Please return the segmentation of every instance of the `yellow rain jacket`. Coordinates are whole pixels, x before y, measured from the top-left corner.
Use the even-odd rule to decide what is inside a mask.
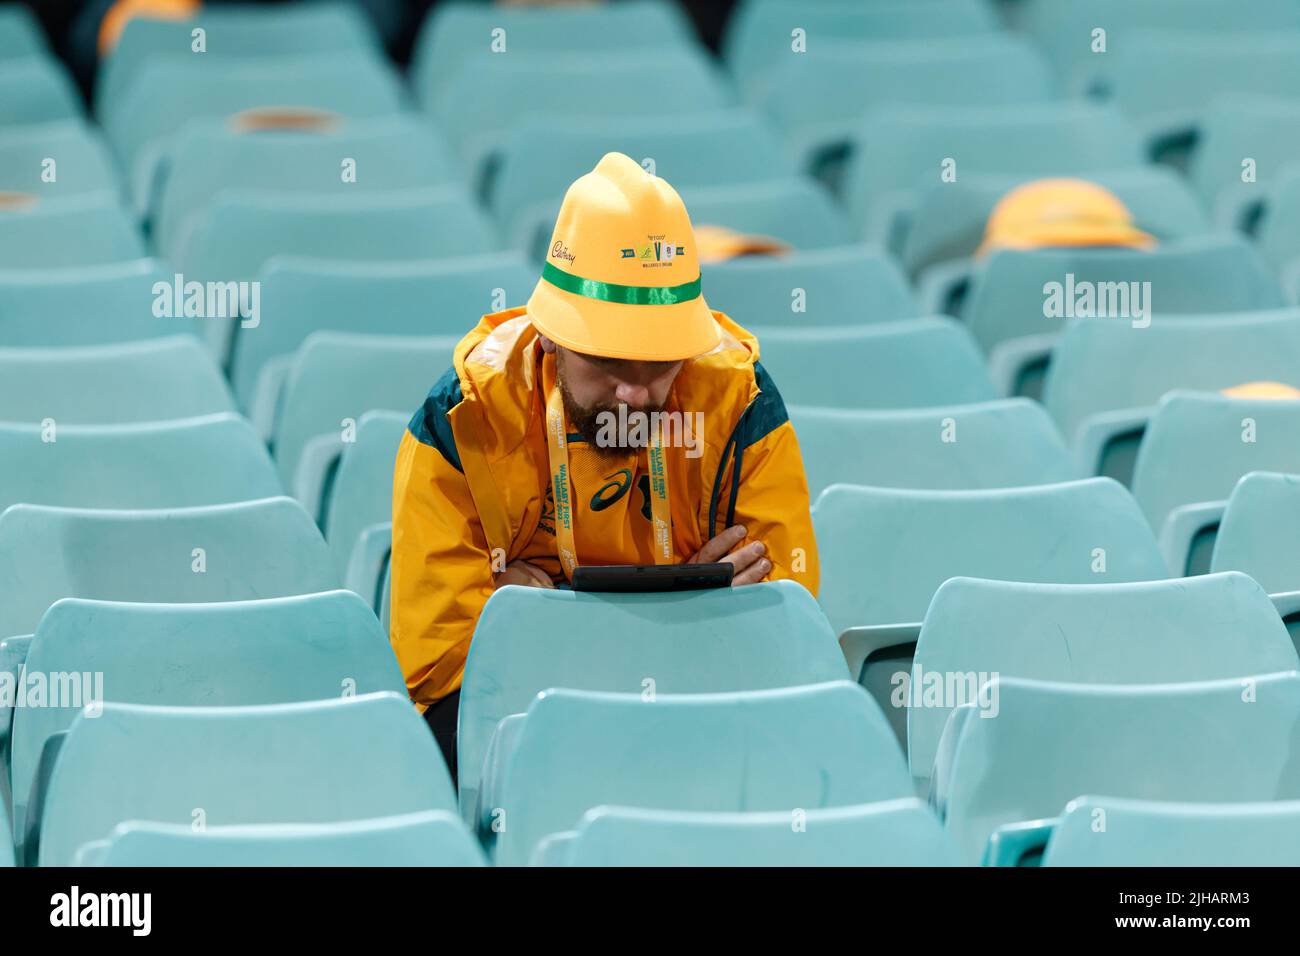
[[[555,381],[554,356],[545,354],[522,306],[488,315],[456,347],[453,367],[435,385],[402,438],[395,465],[391,575],[391,641],[411,695],[421,710],[458,689],[477,618],[494,589],[494,574],[518,558],[531,562],[563,582],[554,536],[554,509],[544,425],[546,402]],[[790,578],[817,594],[819,569],[806,479],[796,438],[779,393],[760,363],[757,339],[721,312],[711,312],[723,331],[719,347],[685,363],[675,381],[665,410],[704,413],[699,446],[667,448],[675,557],[684,563],[724,528],[743,523],[751,540],[762,540],[772,565],[767,580]],[[586,450],[579,436],[571,435],[573,523],[578,560],[585,565],[653,563],[649,497],[644,450],[620,463]]]

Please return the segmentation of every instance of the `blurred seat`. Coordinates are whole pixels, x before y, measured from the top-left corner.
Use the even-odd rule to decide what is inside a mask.
[[[48,418],[60,425],[105,425],[187,418],[234,411],[233,399],[223,377],[204,348],[192,335],[113,345],[47,348],[0,348],[0,414],[7,422],[37,424]]]
[[[783,326],[760,330],[762,365],[770,372],[784,400],[792,404],[865,409],[897,409],[988,401],[997,397],[979,352],[968,332],[953,320],[940,317],[876,323],[852,328]]]
[[[1257,95],[1225,94],[1211,99],[1200,119],[1200,134],[1189,162],[1188,177],[1217,225],[1250,233],[1255,231],[1270,194],[1279,182],[1281,176],[1300,154],[1300,97],[1289,99]]]
[[[313,517],[322,522],[328,505],[327,483],[345,446],[354,439],[358,421],[366,411],[416,408],[444,369],[450,368],[457,337],[428,337],[414,338],[317,331],[309,336],[298,351],[287,375],[280,413],[273,435],[275,460],[283,482]]]
[[[648,705],[641,693],[616,694],[563,690],[546,691],[533,700],[514,735],[488,818],[505,813],[507,824],[497,835],[494,851],[498,865],[523,865],[544,836],[574,828],[588,809],[603,805],[718,812],[815,810],[912,796],[904,762],[880,712],[858,686],[842,681],[795,688],[720,694],[661,695]]]
[[[702,186],[685,189],[681,193],[695,228],[705,225],[722,227],[745,234],[774,237],[797,250],[820,250],[854,243],[852,230],[833,199],[823,187],[804,176],[749,184]]]
[[[1287,166],[1270,193],[1259,222],[1258,233],[1259,248],[1280,274],[1282,285],[1290,302],[1300,303],[1300,244],[1294,225],[1300,215],[1300,163],[1292,163]]]
[[[1300,729],[1300,675],[1292,672],[1194,683],[1116,686],[1053,683],[995,677],[986,695],[996,702],[996,719],[983,719],[974,706],[958,707],[944,731],[932,795],[967,864],[980,862],[992,831],[1003,825],[1058,816],[1071,799],[1096,792],[1115,797],[1207,803],[1296,799],[1300,794],[1300,767],[1295,760],[1293,740]]]
[[[762,333],[764,327],[813,326],[853,326],[922,316],[905,277],[892,259],[862,246],[842,246],[837,248],[796,251],[781,256],[752,256],[704,264],[702,270],[706,299],[712,309],[722,310],[746,328]],[[696,207],[687,204],[695,222],[705,221],[696,216]]]
[[[1079,478],[1074,461],[1049,416],[1038,404],[1021,398],[932,408],[882,411],[791,406],[788,410],[797,436],[812,499],[830,485],[839,483],[918,489],[969,490],[1044,484]]]
[[[74,865],[112,867],[415,867],[486,866],[484,854],[462,822],[452,812],[431,810],[382,818],[319,824],[267,824],[236,826],[213,826],[198,832],[189,824],[130,822],[118,824],[106,840],[84,843],[75,856]]]
[[[1219,526],[1211,562],[1211,571],[1237,570],[1249,574],[1271,594],[1300,593],[1300,550],[1294,546],[1300,531],[1300,475],[1293,475],[1253,472],[1242,477],[1232,491]]]
[[[79,716],[68,731],[54,763],[41,822],[39,860],[42,865],[69,865],[84,842],[107,837],[118,823],[136,820],[192,825],[199,818],[224,825],[271,823],[331,823],[433,810],[453,810],[456,802],[449,777],[430,732],[404,695],[383,693],[328,701],[248,707],[159,707],[106,703],[99,717]]]
[[[807,811],[795,821],[790,812],[717,813],[602,807],[587,811],[573,833],[548,837],[534,856],[534,864],[581,867],[646,866],[954,866],[959,862],[953,845],[930,809],[913,797],[854,806]]]
[[[0,4],[0,61],[20,58],[47,53],[48,49],[43,31],[26,5],[19,3]]]
[[[0,211],[0,269],[10,271],[92,266],[141,259],[146,255],[143,241],[135,224],[111,193],[97,192],[49,200],[38,200],[32,205]]]
[[[84,112],[80,95],[61,63],[43,54],[36,54],[20,57],[0,58],[0,129],[21,125],[82,118]]]
[[[1180,579],[1120,584],[1036,584],[957,577],[946,581],[936,592],[922,624],[908,686],[903,694],[907,709],[909,763],[920,790],[928,783],[945,723],[954,707],[976,699],[980,684],[992,675],[1079,684],[1128,684],[1192,682],[1300,669],[1300,660],[1273,603],[1257,583],[1239,572]]]
[[[272,258],[260,274],[263,313],[256,335],[235,335],[231,357],[231,378],[236,396],[264,436],[269,437],[285,374],[295,352],[313,330],[411,336],[463,336],[476,325],[479,317],[512,302],[524,302],[537,281],[537,271],[511,252],[419,262],[354,262]]]
[[[121,185],[113,160],[98,134],[79,121],[66,121],[0,128],[0,190],[27,193],[44,199],[86,193],[116,191]]]
[[[327,591],[341,586],[319,532],[297,503],[284,497],[228,505],[129,511],[15,505],[0,513],[0,638],[33,633],[46,609],[62,598],[167,604],[243,601]]]
[[[1133,322],[1098,318],[1071,319],[1054,348],[1043,389],[1043,401],[1086,473],[1108,474],[1126,482],[1131,475],[1137,447],[1151,412],[1164,394],[1173,389],[1218,390],[1252,382],[1273,381],[1300,386],[1300,310],[1279,310],[1197,316],[1186,320],[1157,311],[1149,326],[1136,328]]]
[[[603,594],[511,587],[501,588],[490,597],[475,628],[461,685],[458,762],[461,805],[466,814],[474,812],[485,753],[500,720],[524,712],[538,693],[552,687],[649,695],[761,690],[844,679],[847,672],[834,635],[812,596],[794,581],[779,581],[737,589],[649,594]]]

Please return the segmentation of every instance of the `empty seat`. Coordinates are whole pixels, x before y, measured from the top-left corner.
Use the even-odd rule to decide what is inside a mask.
[[[1257,95],[1225,94],[1211,100],[1200,119],[1200,134],[1189,163],[1188,175],[1206,208],[1212,211],[1214,220],[1219,226],[1253,232],[1270,194],[1300,152],[1300,98],[1280,99]]]
[[[94,345],[133,341],[183,333],[198,336],[201,319],[166,313],[166,290],[174,290],[175,275],[157,260],[137,259],[97,266],[71,266],[60,268],[0,269],[0,340],[10,347],[71,346]]]
[[[341,586],[319,532],[299,505],[287,497],[227,505],[135,511],[95,510],[16,505],[0,513],[0,637],[32,634],[46,609],[61,598],[169,604],[197,602],[243,601],[325,591]]]
[[[79,716],[63,741],[49,783],[40,834],[39,857],[41,865],[69,865],[82,844],[108,836],[118,823],[135,820],[192,825],[196,818],[224,825],[271,823],[326,823],[455,808],[450,779],[427,727],[404,696],[382,693],[329,701],[245,707],[160,707],[107,703],[98,717]]]
[[[43,616],[27,651],[18,682],[25,686],[30,676],[73,675],[69,685],[51,679],[45,706],[18,706],[12,712],[10,764],[16,832],[24,832],[28,806],[39,805],[39,794],[32,793],[41,754],[48,739],[67,730],[84,706],[95,710],[106,702],[177,706],[231,706],[319,700],[383,691],[405,694],[404,684],[386,636],[370,608],[351,591],[336,591],[264,600],[197,604],[140,604],[67,599],[56,602]]]
[[[707,186],[684,189],[682,195],[694,227],[717,226],[747,234],[755,234],[775,238],[797,250],[818,250],[845,245],[853,241],[853,232],[837,205],[823,186],[803,177],[748,184]]]
[[[231,356],[231,377],[237,399],[249,410],[255,425],[269,429],[282,384],[293,354],[313,330],[412,336],[462,336],[474,327],[481,316],[512,302],[525,301],[537,280],[537,272],[515,254],[500,253],[423,262],[350,262],[276,258],[261,273],[262,319],[255,335],[236,335]]]
[[[1275,381],[1300,386],[1300,310],[1198,316],[1186,320],[1157,311],[1149,327],[1135,327],[1133,322],[1098,318],[1076,318],[1069,322],[1054,349],[1044,385],[1043,401],[1086,472],[1108,474],[1127,481],[1140,437],[1153,408],[1167,391],[1178,389],[1218,390],[1250,382]]]
[[[222,191],[232,189],[264,189],[287,193],[347,196],[436,186],[457,181],[460,174],[444,143],[425,125],[411,119],[397,116],[366,120],[345,121],[324,130],[282,130],[242,131],[216,120],[188,125],[178,139],[160,186],[152,241],[160,251],[169,251],[189,216],[198,215]]]
[[[0,6],[0,61],[40,54],[47,52],[47,45],[42,31],[31,12],[25,5],[18,3],[5,3]]]
[[[223,377],[202,345],[193,336],[179,336],[132,343],[68,348],[0,348],[0,415],[5,421],[38,424],[48,418],[59,424],[84,425],[115,424],[185,418],[234,411],[234,402]]]
[[[494,730],[503,718],[524,711],[539,692],[551,687],[612,692],[666,694],[758,690],[842,679],[847,675],[843,659],[827,621],[808,591],[791,581],[779,581],[738,589],[652,594],[601,594],[509,587],[496,591],[489,599],[476,626],[461,687],[458,769],[462,808],[474,811],[484,757]]]
[[[357,422],[366,411],[414,408],[420,405],[432,382],[450,365],[458,339],[450,337],[411,338],[327,332],[315,332],[301,345],[287,376],[281,408],[273,437],[275,458],[282,480],[313,517],[323,521],[328,477],[345,445],[355,437]]]
[[[1133,480],[1133,492],[1158,537],[1170,568],[1175,574],[1200,574],[1208,569],[1216,530],[1228,498],[1241,476],[1256,470],[1300,473],[1300,401],[1231,398],[1213,393],[1176,392],[1164,396],[1151,418],[1138,451]]]
[[[1053,483],[1079,477],[1075,463],[1050,418],[1039,404],[1019,398],[934,408],[882,411],[791,406],[788,411],[797,435],[812,499],[833,483],[921,489],[982,489]]]
[[[59,62],[42,54],[0,59],[0,130],[10,126],[66,120],[79,119],[83,114],[81,98],[72,80]]]
[[[1179,867],[1300,866],[1300,801],[1205,804],[1135,800],[1105,797],[1084,797],[1070,801],[1051,835],[1042,866]]]
[[[1080,248],[1076,249],[999,250],[974,269],[961,314],[984,349],[1000,386],[1011,393],[1038,395],[1055,336],[1064,326],[1068,316],[1091,315],[1124,324],[1145,325],[1153,315],[1194,314],[1271,309],[1285,305],[1278,282],[1254,247],[1238,236],[1222,235],[1184,239],[1149,250]]]
[[[462,822],[449,811],[424,811],[398,816],[335,823],[214,826],[198,832],[189,824],[130,822],[118,824],[107,839],[84,844],[77,852],[73,865],[113,867],[393,867],[485,866],[484,854]]]
[[[717,813],[602,807],[586,812],[573,834],[561,834],[547,839],[534,857],[534,863],[582,867],[651,866],[955,866],[958,862],[955,848],[930,809],[914,797],[855,806],[806,811],[801,817],[793,818],[791,812]]]
[[[1300,675],[1289,673],[1194,683],[1125,686],[1064,684],[994,677],[988,696],[996,701],[997,719],[982,719],[974,707],[958,707],[944,732],[933,791],[949,832],[956,838],[966,863],[979,863],[993,830],[1008,823],[1055,817],[1077,796],[1096,793],[1125,798],[1213,803],[1296,799],[1300,794],[1300,769],[1295,760],[1293,740],[1300,729]]]
[[[344,445],[328,500],[324,529],[335,566],[345,586],[366,598],[377,609],[380,602],[379,588],[391,549],[392,493],[396,453],[411,416],[404,412],[370,411],[358,418],[354,441]]]
[[[19,503],[95,508],[166,508],[234,502],[274,496],[283,491],[267,451],[247,422],[230,412],[201,418],[122,425],[65,425],[53,420],[30,424],[0,424],[0,510]]]
[[[776,382],[784,399],[792,404],[852,408],[896,409],[987,401],[997,397],[975,343],[965,329],[951,319],[939,317],[887,322],[851,328],[784,326],[760,331],[761,360]]]
[[[1300,533],[1300,476],[1255,472],[1242,477],[1231,493],[1216,535],[1211,564],[1211,571],[1238,570],[1249,574],[1271,594],[1300,593],[1300,549],[1294,547]]]
[[[702,265],[702,280],[710,307],[725,312],[746,328],[781,326],[845,326],[920,317],[920,311],[904,275],[893,260],[862,246],[844,246],[836,248],[794,252],[779,256],[753,256]],[[688,205],[694,218],[696,208]],[[695,217],[694,222],[708,221]]]
[[[141,259],[146,255],[142,239],[134,223],[111,194],[99,192],[50,200],[39,200],[30,206],[0,211],[0,268],[7,270],[49,269],[70,266],[91,266]]]
[[[713,811],[804,811],[913,796],[903,760],[879,710],[860,688],[846,681],[787,689],[721,694],[660,695],[650,704],[640,694],[611,694],[563,690],[546,691],[533,701],[512,740],[488,819],[506,817],[493,851],[498,865],[522,865],[545,836],[574,828],[588,809],[607,804],[657,809]]]
[[[78,120],[0,129],[0,190],[29,193],[44,198],[117,190],[121,185],[113,161],[99,136]]]
[[[1290,301],[1300,303],[1300,241],[1296,237],[1294,225],[1300,215],[1300,165],[1290,163],[1270,192],[1258,229],[1259,248],[1279,272],[1283,287]]]
[[[1174,580],[1116,584],[1037,584],[957,578],[945,582],[934,595],[921,628],[910,677],[900,693],[907,707],[909,763],[922,788],[929,779],[943,728],[953,708],[976,698],[980,685],[992,675],[1085,684],[1131,684],[1200,681],[1300,669],[1300,660],[1271,600],[1257,583],[1241,573],[1229,573]]]

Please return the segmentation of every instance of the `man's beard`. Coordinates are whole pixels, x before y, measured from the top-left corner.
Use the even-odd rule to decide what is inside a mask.
[[[664,406],[660,404],[650,404],[641,409],[634,410],[619,402],[589,406],[582,406],[570,392],[564,378],[563,354],[557,356],[557,380],[565,412],[570,428],[579,435],[589,447],[599,455],[611,459],[621,459],[646,447],[646,441],[627,443],[628,435],[619,434],[618,423],[639,412],[649,416],[664,411]],[[620,418],[620,408],[625,410]],[[613,422],[612,429],[606,422]],[[614,442],[608,441],[612,434]]]

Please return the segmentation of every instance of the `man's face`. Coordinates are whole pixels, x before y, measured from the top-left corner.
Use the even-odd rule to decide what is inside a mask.
[[[665,362],[631,361],[590,356],[553,346],[556,356],[557,376],[570,426],[592,447],[620,456],[636,447],[644,447],[644,442],[612,444],[597,439],[606,415],[618,416],[620,406],[626,406],[626,413],[640,412],[646,414],[663,411],[675,378],[683,365],[683,361]]]

